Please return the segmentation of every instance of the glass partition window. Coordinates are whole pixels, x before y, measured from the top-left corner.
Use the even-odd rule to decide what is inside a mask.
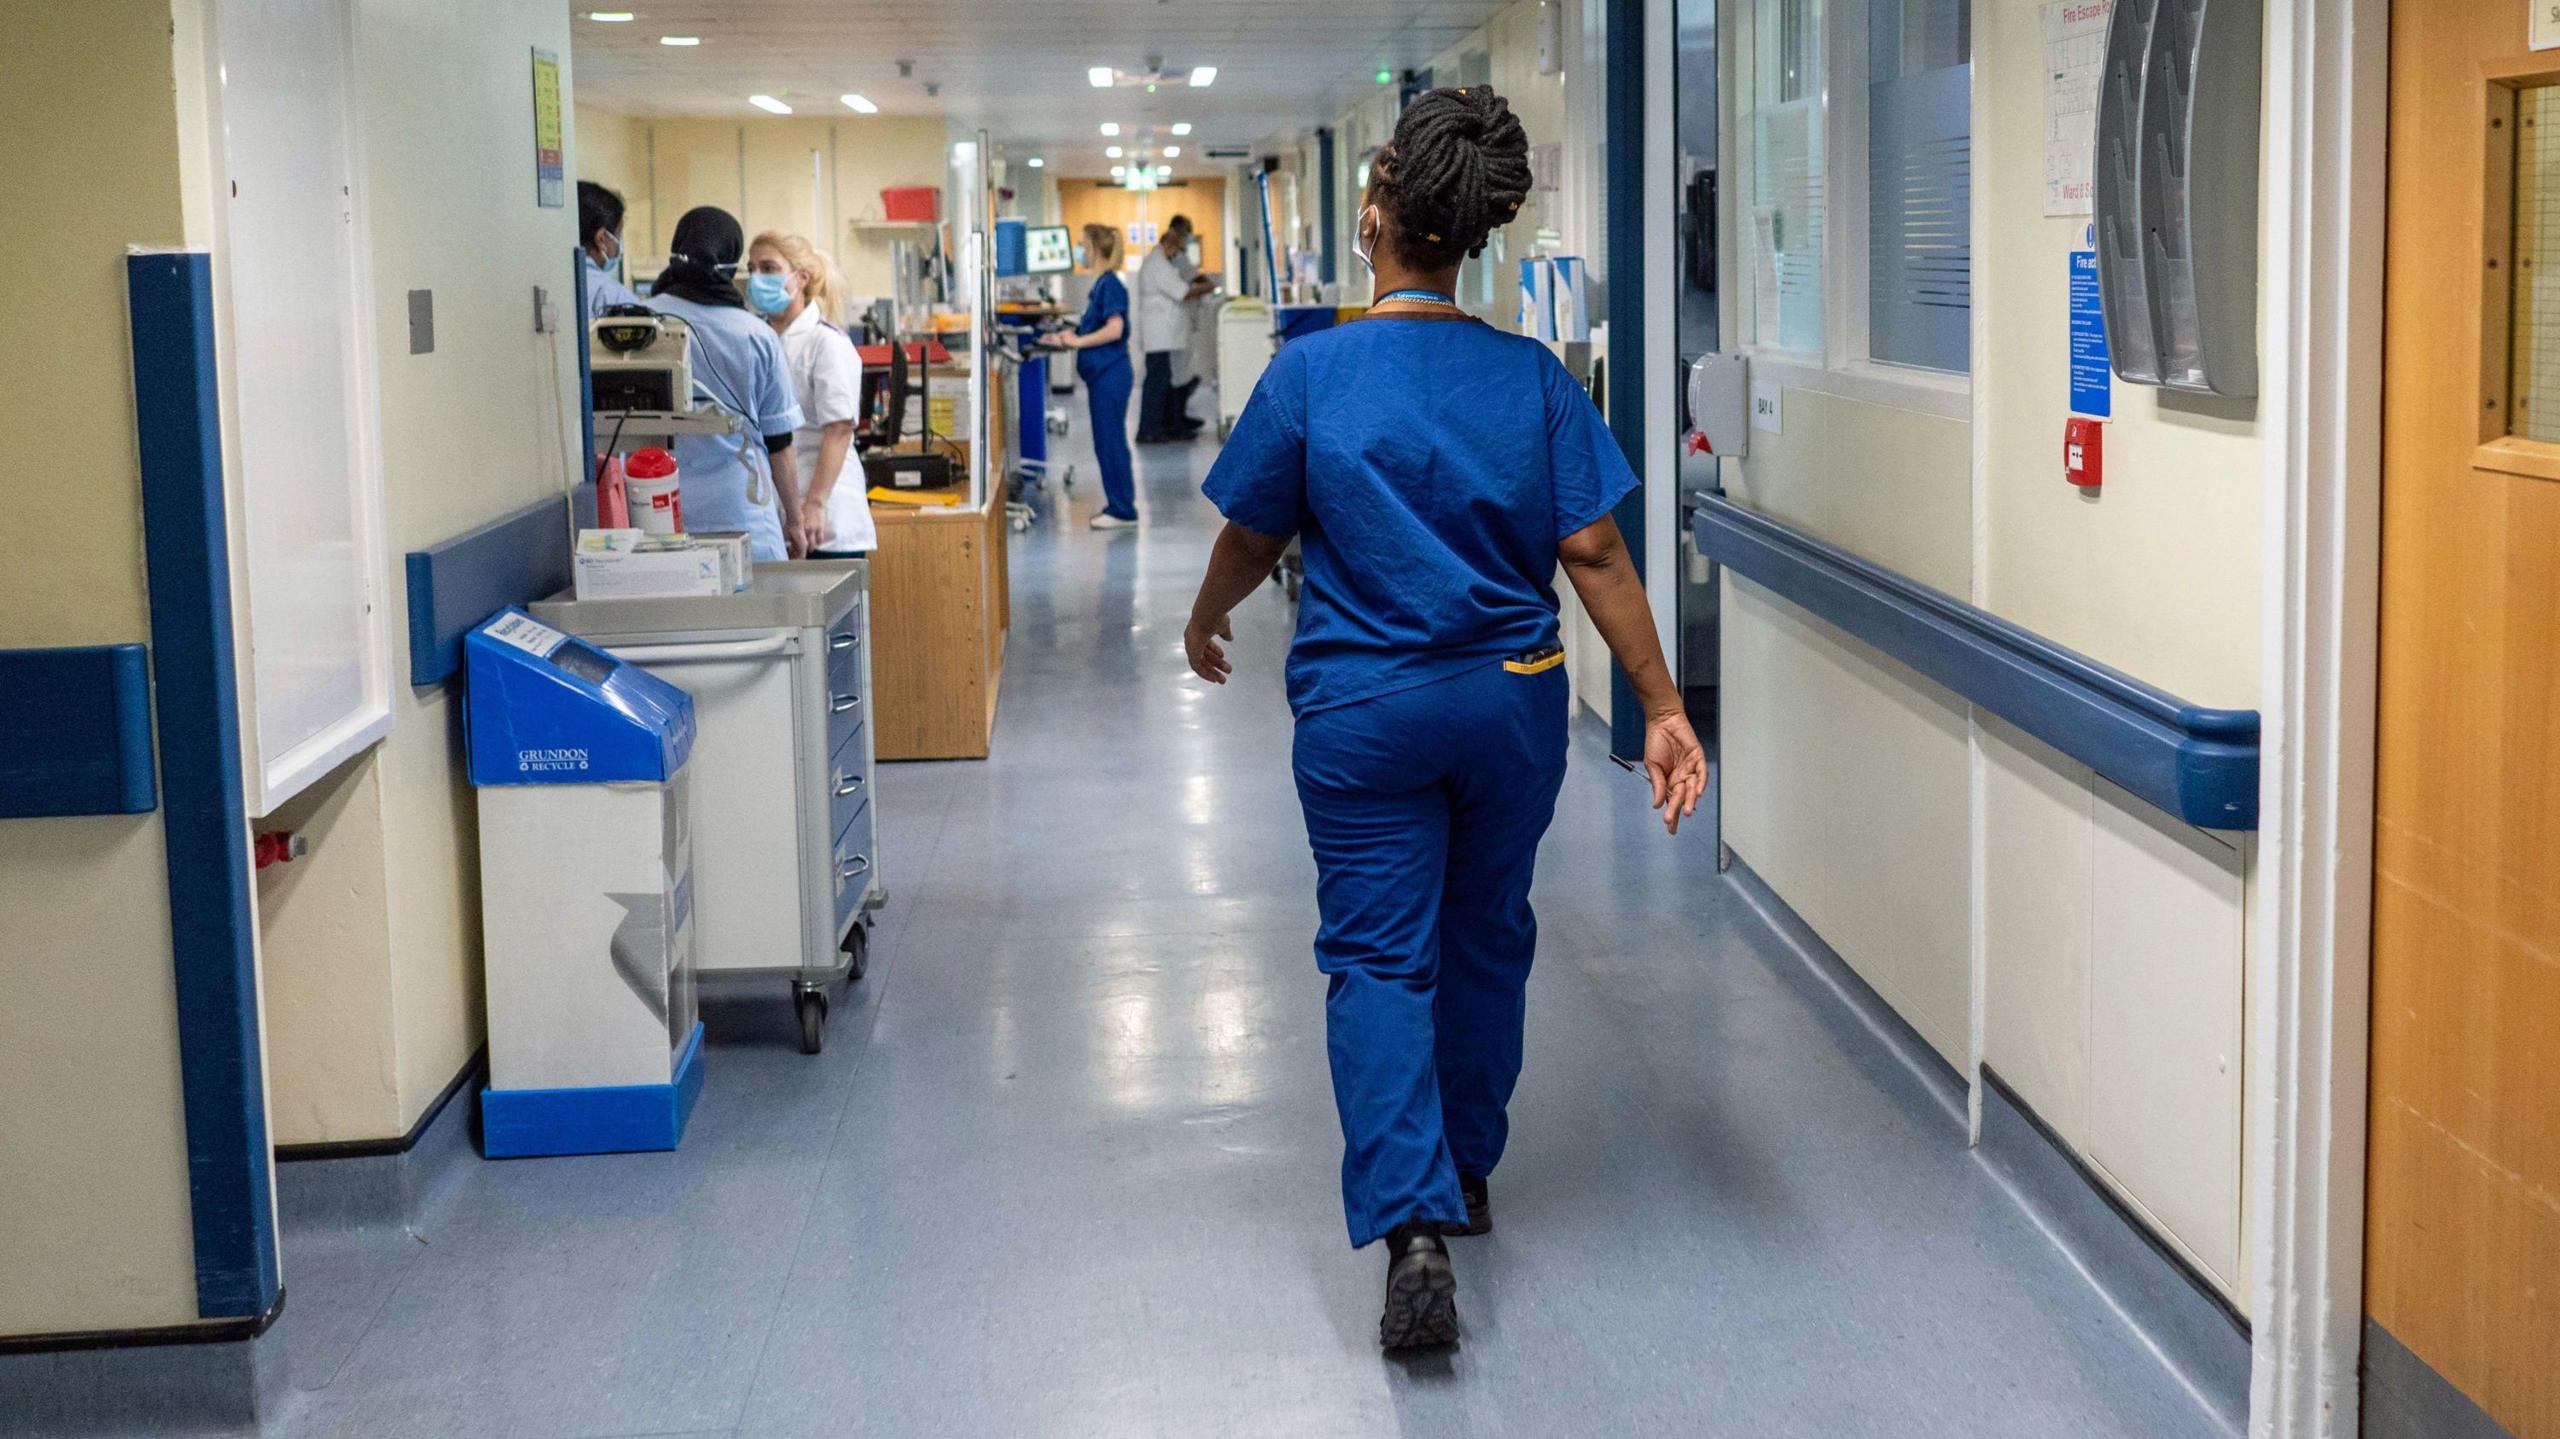
[[[1868,354],[1877,362],[1962,373],[1970,368],[1970,38],[1967,0],[1868,0]]]
[[[1750,53],[1752,177],[1745,243],[1750,267],[1748,332],[1760,346],[1819,358],[1823,351],[1827,199],[1823,0],[1757,0]]]
[[[2508,381],[2508,432],[2523,439],[2560,443],[2560,87],[2537,85],[2520,89],[2515,95],[2515,161],[2512,195],[2513,254]]]
[[[1970,367],[1970,0],[1745,0],[1734,13],[1749,30],[1737,35],[1736,112],[1750,127],[1736,138],[1739,154],[1733,242],[1740,245],[1735,316],[1741,343],[1780,361],[1894,380],[1891,370],[1934,392],[1947,389],[1935,375],[1966,376]]]

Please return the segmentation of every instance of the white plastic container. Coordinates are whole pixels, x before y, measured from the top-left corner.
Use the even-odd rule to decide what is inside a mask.
[[[650,535],[676,535],[683,531],[680,498],[680,479],[673,456],[663,449],[645,448],[634,453],[624,468],[629,525]]]

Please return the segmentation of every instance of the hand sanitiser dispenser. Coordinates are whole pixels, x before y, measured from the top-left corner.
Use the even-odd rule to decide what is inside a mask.
[[[693,700],[683,690],[510,608],[467,635],[469,766],[478,801],[490,1074],[483,1096],[483,1151],[490,1158],[673,1149],[703,1082],[695,992],[690,799],[685,768],[696,735]]]

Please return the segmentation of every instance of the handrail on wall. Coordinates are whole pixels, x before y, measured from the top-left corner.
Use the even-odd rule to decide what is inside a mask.
[[[435,686],[460,671],[463,635],[501,608],[547,598],[570,584],[571,502],[555,494],[440,543],[407,553],[406,560],[410,638],[410,682],[413,687]]]
[[[1980,609],[1714,494],[1701,492],[1692,496],[1694,533],[1701,552],[2054,747],[2160,809],[2201,828],[2253,831],[2258,824],[2259,713],[2194,705]]]

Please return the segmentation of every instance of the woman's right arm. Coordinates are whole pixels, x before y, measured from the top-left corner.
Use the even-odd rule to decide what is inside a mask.
[[[1680,819],[1692,814],[1707,785],[1707,765],[1664,656],[1640,578],[1614,520],[1605,516],[1562,540],[1558,552],[1569,580],[1596,628],[1627,675],[1646,716],[1645,765],[1653,786],[1653,806],[1663,810],[1667,829],[1676,834]]]
[[[1069,334],[1058,336],[1060,343],[1070,348],[1080,349],[1113,343],[1120,339],[1125,329],[1124,319],[1115,313],[1092,333],[1079,335]]]

